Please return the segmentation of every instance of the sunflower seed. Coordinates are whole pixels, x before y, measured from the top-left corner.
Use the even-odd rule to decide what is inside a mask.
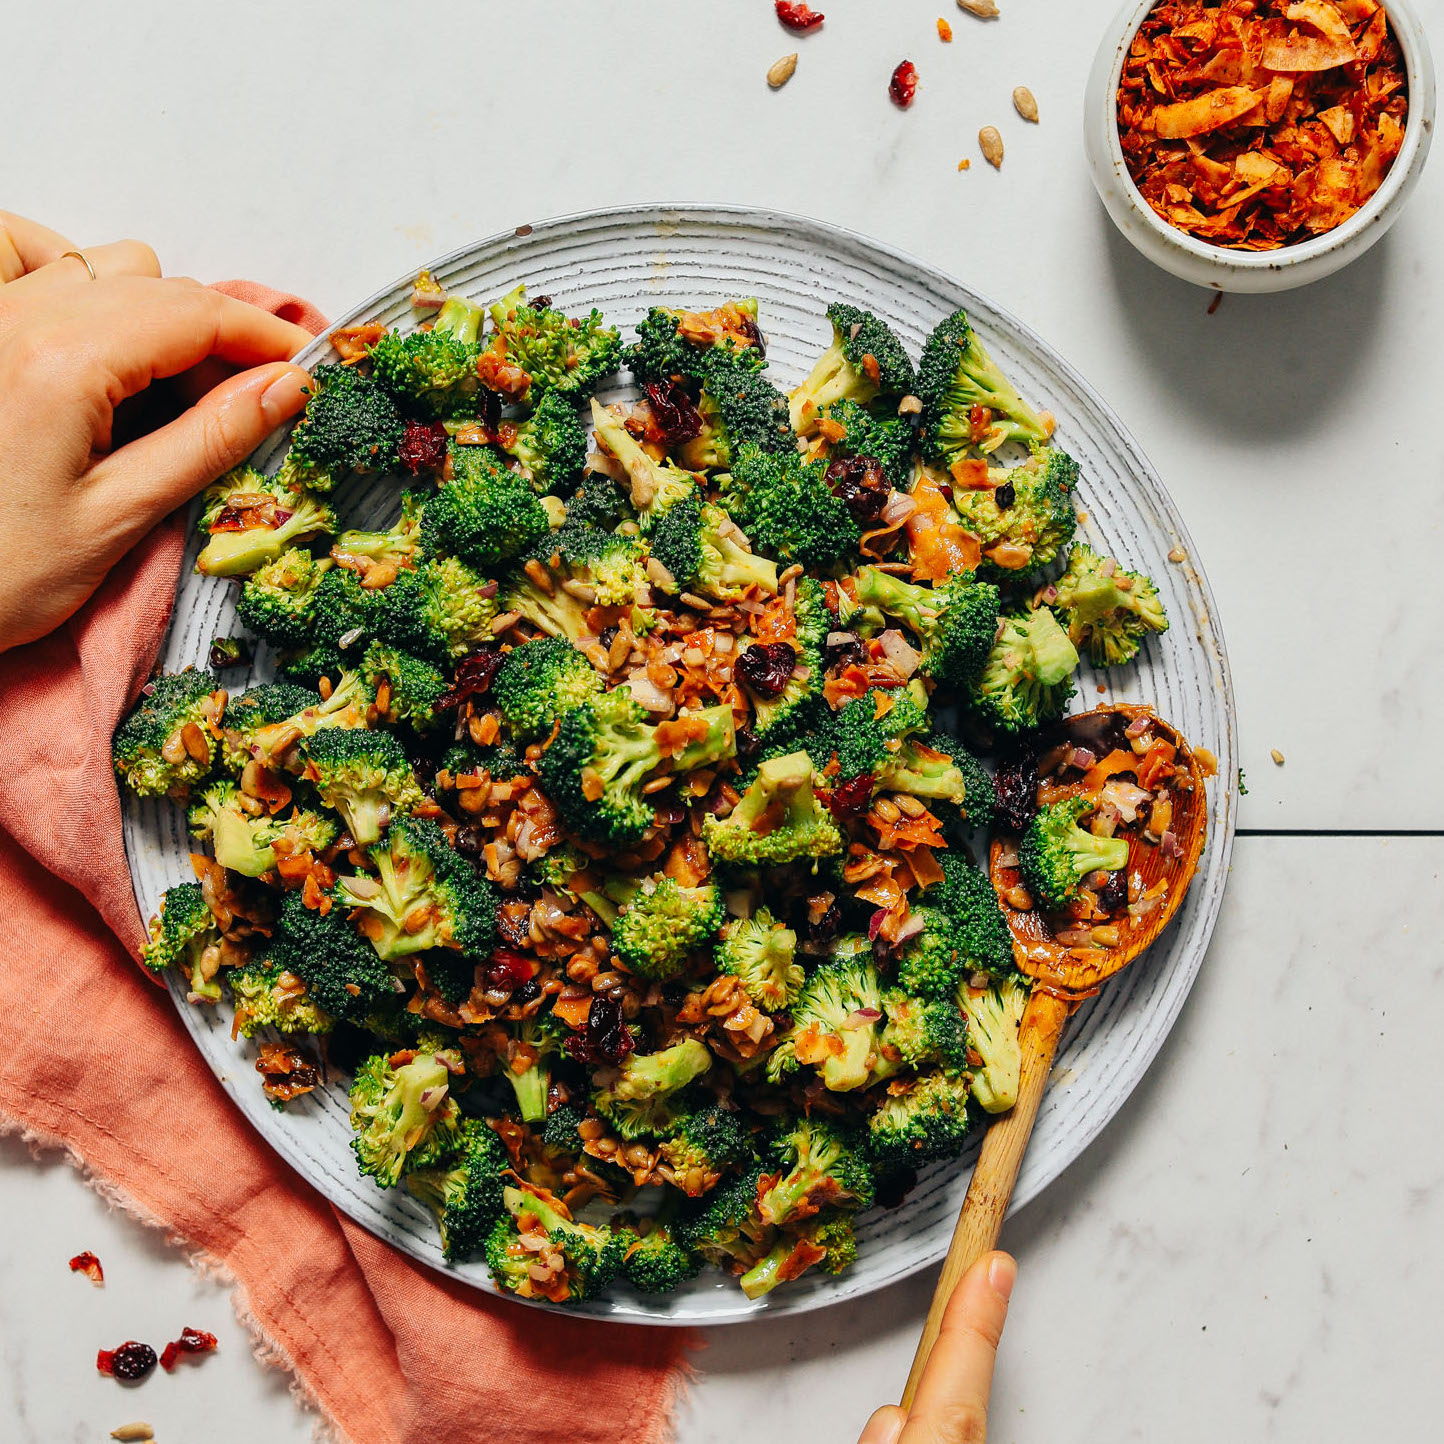
[[[766,78],[769,86],[775,90],[785,85],[792,76],[796,69],[798,58],[797,52],[783,57],[773,64],[767,72]]]

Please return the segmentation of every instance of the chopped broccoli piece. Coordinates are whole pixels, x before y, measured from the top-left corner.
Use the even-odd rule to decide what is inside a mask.
[[[407,1189],[436,1214],[440,1230],[444,1257],[450,1262],[462,1261],[482,1251],[493,1228],[504,1211],[505,1176],[510,1162],[496,1132],[480,1119],[467,1118],[459,1126],[457,1155],[450,1161],[433,1167],[412,1169],[406,1176]]]
[[[289,484],[327,490],[351,473],[363,474],[391,470],[398,464],[398,449],[405,428],[395,401],[383,384],[351,367],[335,364],[318,366],[312,376],[312,390],[304,412],[292,433],[290,447],[279,476]]]
[[[516,1024],[514,1039],[519,1046],[511,1063],[506,1070],[507,1080],[514,1091],[520,1116],[525,1123],[541,1123],[547,1119],[552,1060],[563,1056],[563,1044],[569,1030],[549,1012],[538,1012]]]
[[[642,790],[665,760],[657,729],[644,724],[645,713],[624,688],[600,696],[564,715],[556,737],[541,759],[541,776],[547,796],[581,835],[622,846],[638,841],[653,821],[654,807]],[[678,751],[671,751],[672,771],[679,774],[716,763],[736,751],[732,708],[724,706],[683,714],[666,725],[672,737],[685,721],[698,734]]]
[[[799,1051],[807,1058],[820,1059],[820,1073],[825,1087],[835,1092],[856,1091],[899,1071],[900,1063],[887,1057],[881,1050],[882,988],[869,956],[836,958],[814,970],[792,1007],[793,1027],[789,1036],[768,1059],[770,1081],[776,1081],[797,1066]],[[834,1051],[835,1043],[841,1043],[841,1051]]]
[[[329,558],[317,559],[303,549],[291,548],[256,570],[246,579],[237,608],[238,618],[244,626],[278,648],[295,648],[309,645],[315,617],[315,594],[321,580],[333,564]]]
[[[839,1274],[856,1260],[856,1245],[851,1218],[847,1214],[828,1211],[785,1230],[769,1252],[742,1275],[739,1282],[745,1296],[752,1300],[760,1298],[782,1283],[794,1281],[815,1264],[828,1274]]]
[[[711,311],[696,313],[654,306],[637,326],[638,341],[625,352],[626,364],[640,382],[674,382],[703,379],[718,362],[730,363],[741,371],[758,372],[766,366],[757,319],[757,300],[729,301]]]
[[[348,921],[345,908],[327,897],[328,911],[307,907],[299,890],[286,892],[271,947],[270,962],[302,979],[315,1003],[329,1015],[360,1023],[380,1002],[393,998],[392,976],[373,949]]]
[[[424,499],[418,491],[403,493],[401,517],[386,531],[347,530],[337,536],[331,547],[331,556],[336,563],[357,573],[369,589],[381,589],[391,584],[399,572],[415,566],[421,555],[421,521]]]
[[[371,1176],[380,1187],[394,1187],[406,1171],[433,1167],[456,1151],[461,1141],[461,1118],[455,1099],[450,1096],[450,1072],[440,1055],[419,1051],[408,1061],[394,1068],[385,1053],[370,1057],[357,1071],[350,1091],[352,1147],[363,1175]]]
[[[841,1127],[821,1120],[802,1118],[784,1128],[770,1149],[771,1163],[781,1172],[758,1200],[762,1220],[779,1226],[818,1213],[825,1206],[861,1211],[871,1207],[874,1196],[874,1182],[870,1165],[864,1158],[857,1139]]]
[[[983,347],[961,308],[938,325],[924,346],[918,372],[918,394],[923,404],[922,421],[925,451],[929,458],[947,466],[966,455],[973,446],[988,454],[1007,441],[1045,442],[1051,434],[1052,424],[1023,401]],[[980,442],[974,442],[974,407],[986,408],[991,418]]]
[[[1070,640],[1077,647],[1086,647],[1094,664],[1107,667],[1131,662],[1146,635],[1166,632],[1169,624],[1155,585],[1145,574],[1124,570],[1113,560],[1101,558],[1089,547],[1080,543],[1072,552],[1067,569],[1057,583],[1056,606],[1065,622]]]
[[[965,965],[957,937],[957,929],[948,914],[938,907],[919,906],[912,909],[912,917],[922,921],[922,930],[909,936],[904,945],[899,959],[897,977],[898,985],[904,992],[921,998],[938,999],[949,997],[956,987]]]
[[[931,588],[907,582],[871,566],[863,566],[856,575],[856,600],[862,607],[876,607],[888,617],[902,621],[915,635],[922,655],[921,672],[957,689],[971,686],[986,663],[997,632],[999,591],[990,583],[975,583],[969,575],[954,576]]]
[[[610,531],[633,516],[627,491],[603,472],[587,472],[566,505],[566,520],[573,525],[587,525]]]
[[[721,891],[714,883],[685,888],[667,876],[642,885],[618,917],[613,927],[612,945],[620,962],[632,973],[649,979],[666,980],[681,972],[691,951],[712,945],[725,913]]]
[[[879,465],[887,482],[896,490],[906,490],[911,475],[914,438],[913,428],[899,416],[876,416],[855,401],[844,400],[827,407],[820,425],[826,448],[825,454],[828,464],[850,458],[874,459]],[[845,433],[833,440],[830,434],[837,426]]]
[[[189,982],[191,1000],[215,1003],[223,994],[216,976],[220,960],[220,931],[198,883],[184,883],[171,888],[162,896],[159,913],[149,923],[148,939],[141,952],[141,962],[157,974],[172,966],[185,974]]]
[[[408,722],[419,731],[426,731],[438,722],[436,706],[449,689],[448,678],[429,663],[378,640],[371,643],[361,660],[360,671],[365,680],[375,692],[378,709],[391,719]]]
[[[1029,993],[1026,980],[1013,976],[976,988],[965,981],[957,990],[956,1003],[966,1017],[969,1046],[982,1061],[973,1071],[972,1096],[987,1113],[995,1114],[1007,1111],[1016,1101],[1020,1082],[1021,1058],[1019,1032]]]
[[[453,471],[451,480],[443,484],[425,506],[421,526],[422,545],[435,554],[453,554],[482,571],[523,552],[550,530],[547,512],[524,477],[502,465],[487,448],[476,446],[451,447]]]
[[[874,314],[844,303],[834,303],[826,309],[833,332],[832,344],[819,357],[806,380],[789,395],[790,419],[794,431],[804,433],[815,429],[818,415],[835,403],[850,400],[864,407],[895,401],[914,390],[916,379],[913,365],[897,336]]]
[[[640,530],[648,533],[672,507],[683,501],[696,498],[699,492],[698,477],[670,463],[656,461],[629,432],[621,421],[593,398],[591,412],[597,439],[626,471],[630,489],[630,499]]]
[[[117,776],[139,796],[167,794],[179,797],[210,773],[216,750],[214,718],[224,696],[211,672],[190,669],[156,677],[114,734],[111,759]]]
[[[442,830],[431,820],[401,815],[391,825],[384,839],[368,848],[368,856],[377,869],[376,874],[340,878],[338,888],[339,899],[360,911],[358,928],[371,942],[381,958],[390,961],[438,947],[455,949],[468,959],[485,952],[495,939],[497,898],[491,884],[450,847]]]
[[[895,988],[883,993],[883,1006],[887,1021],[882,1033],[881,1043],[884,1050],[895,1050],[903,1064],[914,1069],[940,1068],[945,1072],[962,1072],[966,1064],[966,1031],[961,1016],[952,1001],[914,998]]]
[[[592,589],[594,604],[602,606],[632,606],[639,592],[647,585],[645,544],[636,538],[585,524],[569,522],[534,548],[531,555],[556,575],[564,588],[567,581]]]
[[[950,849],[940,856],[943,880],[938,889],[927,893],[929,905],[939,908],[952,922],[961,966],[969,972],[982,972],[994,977],[1005,977],[1016,971],[1011,936],[989,876],[962,850]]]
[[[1048,607],[1006,613],[998,639],[993,645],[969,705],[980,720],[1004,734],[1023,733],[1060,717],[1075,690],[1071,675],[1078,665],[1078,652]]]
[[[669,508],[651,536],[651,555],[668,571],[678,590],[691,590],[721,601],[741,600],[754,588],[761,594],[773,597],[778,591],[776,563],[747,549],[736,539],[741,533],[720,508],[691,497]]]
[[[702,1260],[676,1240],[674,1227],[665,1217],[638,1220],[625,1226],[622,1236],[628,1244],[622,1272],[627,1280],[642,1293],[661,1294],[672,1292],[700,1271]]]
[[[678,1241],[686,1248],[701,1255],[706,1261],[735,1274],[744,1273],[766,1254],[775,1236],[775,1230],[763,1221],[757,1207],[760,1167],[752,1166],[719,1186],[684,1210],[677,1224]]]
[[[841,852],[844,840],[835,820],[814,794],[814,764],[806,752],[797,752],[765,761],[729,817],[721,820],[709,815],[703,821],[703,837],[714,861],[744,866],[776,865],[804,858],[816,859]]]
[[[753,1158],[753,1149],[737,1113],[713,1099],[680,1116],[670,1134],[660,1145],[661,1156],[677,1177],[679,1188],[691,1195],[699,1195],[711,1188],[728,1168]],[[696,1189],[689,1184],[689,1175],[700,1175]]]
[[[740,360],[718,356],[708,368],[696,405],[703,426],[699,434],[674,448],[679,462],[689,470],[728,471],[744,446],[753,446],[766,453],[788,454],[796,452],[796,440],[789,423],[787,397],[763,376]]]
[[[962,1150],[973,1120],[969,1107],[971,1081],[967,1075],[932,1072],[920,1075],[906,1092],[889,1092],[868,1121],[868,1148],[879,1171],[918,1166],[938,1159],[952,1157]]]
[[[271,961],[257,961],[233,972],[230,979],[236,1027],[243,1036],[250,1039],[262,1027],[272,1027],[285,1034],[325,1034],[333,1028],[335,1022],[313,999],[307,986],[299,976]]]
[[[486,1241],[485,1258],[497,1287],[524,1298],[544,1298],[554,1303],[587,1300],[604,1290],[622,1269],[628,1244],[627,1236],[606,1226],[575,1222],[563,1203],[545,1190],[529,1185],[504,1188],[504,1210]],[[549,1278],[537,1278],[537,1260],[542,1253],[560,1255],[560,1264]],[[523,1240],[529,1237],[539,1246],[530,1248]]]
[[[899,690],[873,689],[847,703],[838,711],[829,735],[838,757],[839,775],[844,779],[877,772],[890,764],[908,739],[925,729],[928,722],[926,692],[919,682]]]
[[[224,867],[248,877],[257,877],[275,867],[279,858],[323,850],[335,840],[337,830],[334,823],[314,812],[294,808],[289,818],[249,811],[243,803],[243,793],[229,780],[212,783],[188,811],[189,832],[202,840],[210,842],[217,861]]]
[[[491,696],[512,734],[521,740],[546,735],[561,717],[602,691],[602,679],[585,656],[564,637],[551,637],[519,645],[508,654],[492,682]]]
[[[823,465],[803,462],[796,452],[769,454],[750,444],[744,444],[734,459],[722,502],[758,549],[784,563],[799,563],[813,570],[828,570],[855,553],[860,539],[860,531],[846,505],[828,488]]]
[[[480,350],[478,340],[484,317],[483,309],[457,296],[448,296],[438,311],[432,328],[404,335],[388,330],[369,351],[375,377],[396,396],[413,402],[439,417],[452,417],[475,409],[478,387],[477,362]]]
[[[737,978],[756,1007],[768,1013],[782,1012],[795,1000],[805,981],[804,969],[796,957],[797,933],[778,921],[766,907],[758,909],[750,918],[736,920],[728,925],[716,955],[716,966],[719,973]]]
[[[499,444],[518,463],[537,493],[552,493],[563,490],[582,474],[586,466],[589,444],[587,431],[570,398],[561,392],[548,389],[530,416],[517,423],[502,423]]]
[[[1037,447],[1028,461],[1007,472],[996,487],[954,491],[953,505],[964,528],[978,537],[982,545],[982,574],[1003,581],[1031,576],[1057,559],[1075,535],[1077,520],[1072,494],[1077,484],[1078,464],[1061,450]]]
[[[630,1140],[645,1136],[666,1136],[676,1128],[679,1115],[677,1096],[712,1066],[712,1055],[702,1042],[690,1037],[652,1054],[631,1054],[620,1065],[614,1082],[594,1088],[590,1099],[595,1110],[622,1139]]]
[[[303,739],[331,728],[364,728],[372,694],[359,674],[346,674],[324,701],[318,692],[287,683],[263,684],[240,695],[228,705],[222,719],[224,755],[227,763],[239,772],[252,758],[267,767],[300,770],[294,750]]]
[[[423,797],[401,745],[393,735],[360,728],[329,727],[314,734],[303,745],[305,764],[304,776],[315,784],[322,799],[342,815],[354,841],[363,847],[376,842],[391,819],[415,807]]]
[[[1078,827],[1078,820],[1097,809],[1095,800],[1085,796],[1072,796],[1038,809],[1024,834],[1019,849],[1020,869],[1025,887],[1046,909],[1063,910],[1078,893],[1083,880],[1094,871],[1116,872],[1128,866],[1129,845],[1125,838],[1097,836]]]
[[[522,369],[531,381],[524,398],[535,406],[545,390],[554,390],[578,400],[588,395],[603,378],[614,373],[621,364],[622,348],[619,330],[605,327],[601,313],[594,308],[587,316],[572,320],[550,306],[536,308],[525,303],[525,285],[519,285],[489,308],[494,330],[508,360]]]
[[[422,562],[417,568],[401,572],[397,579],[382,590],[373,629],[390,644],[434,663],[448,662],[467,655],[492,639],[491,624],[497,614],[494,586],[457,557],[446,557]]]

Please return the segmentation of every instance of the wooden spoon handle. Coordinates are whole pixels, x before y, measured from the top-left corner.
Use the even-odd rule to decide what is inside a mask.
[[[1030,997],[1020,1029],[1021,1073],[1018,1098],[1013,1108],[989,1127],[964,1201],[902,1397],[902,1408],[910,1411],[922,1375],[940,1330],[942,1319],[952,1292],[969,1267],[996,1245],[1071,1004],[1039,988]]]

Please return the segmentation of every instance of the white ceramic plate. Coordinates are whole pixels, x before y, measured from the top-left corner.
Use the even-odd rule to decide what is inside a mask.
[[[758,296],[773,377],[784,388],[801,378],[830,335],[823,309],[836,298],[874,310],[895,328],[915,357],[933,325],[960,305],[1024,396],[1058,416],[1057,441],[1079,460],[1087,539],[1155,577],[1173,626],[1149,644],[1139,663],[1110,678],[1084,668],[1078,680],[1080,707],[1107,700],[1148,702],[1219,760],[1208,847],[1186,903],[1154,951],[1079,1012],[1070,1027],[1014,1196],[1016,1209],[1058,1178],[1120,1108],[1163,1043],[1202,961],[1222,897],[1234,830],[1237,764],[1230,676],[1211,594],[1186,530],[1161,482],[1117,417],[1067,363],[1018,321],[927,264],[844,230],[807,219],[738,208],[635,207],[563,218],[491,238],[440,260],[432,268],[442,284],[479,300],[493,300],[520,279],[570,313],[597,306],[627,333],[653,304],[700,308],[726,296]],[[231,1041],[229,1010],[192,1007],[173,983],[178,1009],[202,1053],[238,1106],[268,1142],[315,1188],[357,1222],[427,1264],[445,1270],[433,1219],[404,1189],[384,1191],[358,1174],[350,1148],[345,1089],[339,1081],[278,1113],[267,1104],[252,1066],[254,1047]],[[580,1312],[638,1322],[715,1323],[810,1309],[863,1295],[942,1258],[971,1167],[972,1153],[962,1161],[932,1166],[899,1209],[869,1213],[858,1224],[858,1263],[841,1277],[810,1276],[751,1304],[732,1281],[710,1271],[673,1296],[655,1301],[619,1288]],[[182,810],[167,802],[140,802],[126,794],[125,839],[141,911],[149,917],[166,887],[190,878]],[[205,663],[210,640],[233,631],[235,588],[192,572],[192,540],[162,661],[167,670]],[[394,483],[378,482],[341,491],[348,525],[385,525],[397,510]],[[410,329],[410,275],[358,306],[337,324],[375,320]],[[448,1271],[481,1289],[493,1288],[480,1263]],[[321,338],[298,358],[308,365],[328,359],[329,345]],[[267,679],[271,667],[263,651],[243,685]],[[258,465],[274,460],[284,438],[277,437],[257,454]],[[1189,554],[1182,566],[1165,560],[1175,546]],[[623,374],[604,398],[627,395]]]

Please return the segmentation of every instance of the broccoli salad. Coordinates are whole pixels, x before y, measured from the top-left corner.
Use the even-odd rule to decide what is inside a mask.
[[[1075,541],[1078,466],[1052,442],[1053,419],[1017,394],[960,311],[942,320],[915,361],[883,319],[840,301],[827,309],[833,341],[788,392],[770,373],[755,300],[695,312],[653,308],[628,341],[597,312],[571,317],[520,287],[483,308],[421,274],[412,297],[421,323],[405,335],[374,324],[339,330],[275,475],[240,466],[206,493],[198,571],[235,580],[240,622],[266,647],[277,679],[233,695],[206,670],[155,677],[114,738],[114,768],[133,792],[185,803],[197,879],[167,892],[142,958],[205,1007],[228,999],[275,1107],[310,1090],[328,1067],[349,1076],[355,1160],[379,1188],[403,1188],[434,1210],[448,1261],[483,1260],[502,1291],[560,1304],[618,1286],[664,1294],[712,1265],[755,1299],[813,1269],[835,1274],[854,1260],[857,1214],[902,1199],[920,1166],[957,1155],[974,1131],[1015,1103],[1027,979],[1017,970],[1004,906],[974,855],[1006,802],[1025,878],[1045,907],[1084,916],[1128,859],[1112,802],[1068,800],[1000,795],[985,757],[1029,755],[1069,704],[1082,651],[1098,666],[1123,666],[1168,623],[1151,580]],[[384,530],[345,529],[346,485],[370,475],[396,478],[397,519]],[[595,390],[625,367],[638,400],[604,406]]]

